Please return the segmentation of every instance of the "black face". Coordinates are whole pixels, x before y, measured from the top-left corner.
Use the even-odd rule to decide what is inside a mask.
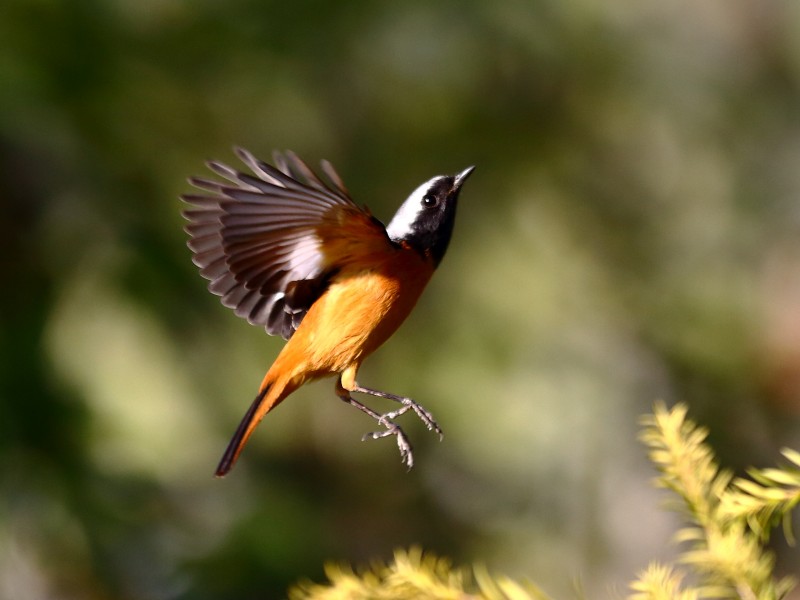
[[[430,255],[436,265],[440,263],[448,247],[451,238],[454,225],[459,189],[454,189],[455,177],[447,176],[437,180],[423,196],[420,203],[420,209],[415,220],[411,223],[409,236],[406,241],[414,247]]]
[[[436,266],[442,260],[450,241],[453,229],[459,192],[464,181],[471,172],[472,167],[457,175],[436,177],[417,189],[400,208],[387,229],[391,238],[397,241],[403,241],[433,260]]]

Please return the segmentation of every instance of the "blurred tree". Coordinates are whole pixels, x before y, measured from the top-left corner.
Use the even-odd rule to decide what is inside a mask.
[[[718,456],[729,468],[774,463],[780,446],[798,446],[797,316],[800,101],[800,7],[788,2],[557,2],[329,3],[7,0],[0,9],[0,261],[6,285],[0,301],[0,596],[127,598],[274,597],[303,575],[318,579],[325,559],[388,559],[395,547],[418,543],[465,563],[480,557],[509,576],[530,575],[559,597],[577,576],[587,589],[619,585],[663,550],[673,524],[653,509],[646,462],[634,440],[636,417],[658,397],[688,402],[693,418],[710,427]],[[476,164],[448,256],[411,321],[366,366],[362,379],[388,382],[431,406],[447,435],[442,445],[410,427],[419,465],[406,475],[388,444],[357,443],[370,424],[345,411],[324,382],[265,420],[237,473],[222,482],[210,477],[215,461],[280,343],[245,325],[206,293],[185,249],[177,196],[207,157],[233,160],[228,148],[237,142],[266,157],[272,148],[292,148],[311,161],[326,157],[338,166],[355,197],[384,219],[422,178]],[[797,571],[798,551],[779,547],[779,571]]]

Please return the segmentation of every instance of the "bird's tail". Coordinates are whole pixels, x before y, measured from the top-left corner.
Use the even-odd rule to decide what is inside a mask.
[[[268,374],[262,384],[259,392],[238,426],[221,459],[215,473],[216,477],[223,477],[232,469],[249,437],[264,416],[290,393],[286,384],[279,381],[273,381]]]

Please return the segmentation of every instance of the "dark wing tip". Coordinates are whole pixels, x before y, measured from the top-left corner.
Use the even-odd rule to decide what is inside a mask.
[[[243,162],[248,165],[252,162],[255,162],[256,160],[255,156],[249,151],[243,147],[237,145],[233,147],[234,154]]]
[[[330,181],[340,193],[347,197],[351,196],[341,177],[331,163],[323,158],[320,164],[323,172]]]

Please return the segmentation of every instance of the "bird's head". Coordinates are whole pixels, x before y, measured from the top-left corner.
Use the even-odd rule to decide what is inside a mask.
[[[399,243],[405,242],[413,248],[430,257],[437,266],[446,252],[452,233],[460,189],[475,167],[471,166],[456,175],[434,177],[417,188],[400,207],[387,227],[387,233],[392,240]]]

